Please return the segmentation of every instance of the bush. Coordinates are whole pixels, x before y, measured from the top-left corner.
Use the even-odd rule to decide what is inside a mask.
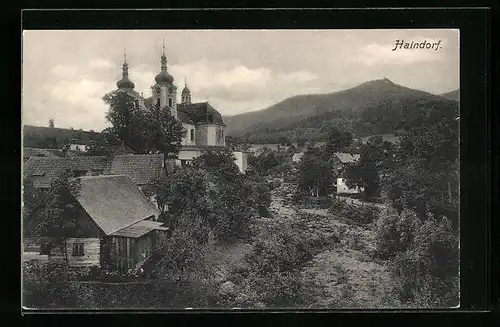
[[[376,207],[367,205],[366,206],[360,205],[350,205],[340,200],[332,199],[331,202],[332,203],[329,209],[330,212],[339,216],[340,216],[349,221],[363,225],[368,225],[372,223],[378,219],[380,213],[380,209]]]
[[[383,259],[391,258],[400,252],[407,250],[410,246],[421,224],[421,222],[415,213],[409,210],[403,210],[399,216],[392,208],[386,208],[381,212],[376,224],[376,244],[377,254]]]
[[[413,307],[448,307],[458,305],[459,301],[458,289],[459,285],[458,270],[458,234],[451,228],[451,224],[445,217],[439,221],[431,216],[422,225],[414,212],[405,210],[399,215],[392,213],[381,215],[377,228],[377,248],[380,256],[393,258],[391,265],[393,273],[401,282],[400,296],[402,301]]]
[[[243,280],[242,290],[245,295],[238,300],[240,306],[270,306],[274,307],[295,306],[301,304],[301,290],[302,284],[300,270],[303,264],[312,258],[313,253],[311,247],[316,241],[311,242],[305,236],[294,231],[290,226],[277,225],[271,227],[266,231],[261,231],[257,238],[253,251],[244,257],[249,270],[243,270],[240,274],[239,280]],[[316,240],[322,242],[324,240]]]

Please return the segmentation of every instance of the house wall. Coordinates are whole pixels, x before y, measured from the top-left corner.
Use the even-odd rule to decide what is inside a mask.
[[[208,133],[208,125],[197,125],[196,128],[195,137],[196,135],[196,145],[201,146],[206,146],[208,145],[208,141],[207,137]]]
[[[345,178],[337,178],[336,181],[335,185],[337,189],[337,193],[341,194],[342,193],[353,194],[360,193],[362,190],[362,188],[354,187],[356,188],[350,188],[346,185]]]
[[[69,265],[75,267],[79,267],[100,266],[100,238],[70,238],[66,240],[66,252],[68,260]],[[73,256],[73,244],[78,243],[83,244],[83,256]]]
[[[182,123],[184,124],[182,124],[186,131],[186,135],[183,139],[181,143],[183,145],[196,145],[196,135],[197,133],[195,125]],[[194,132],[194,138],[195,139],[191,140],[191,130],[195,131]]]
[[[243,152],[233,152],[233,154],[235,157],[235,162],[239,169],[241,173],[245,174],[248,165],[247,162],[247,157],[248,157],[247,153]]]

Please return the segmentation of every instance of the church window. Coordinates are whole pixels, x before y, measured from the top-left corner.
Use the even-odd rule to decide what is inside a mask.
[[[211,123],[213,122],[213,118],[212,113],[209,113],[207,116],[207,120],[210,124]]]
[[[160,104],[160,98],[157,98],[157,103],[156,104],[159,108]]]
[[[192,142],[194,139],[194,129],[191,129],[190,132],[190,138]]]
[[[168,101],[169,107],[173,107],[173,100],[170,96],[168,99]]]

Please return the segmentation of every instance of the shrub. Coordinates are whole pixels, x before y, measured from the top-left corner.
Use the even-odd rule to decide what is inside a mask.
[[[391,208],[386,208],[381,212],[376,224],[376,237],[375,241],[378,255],[382,258],[385,259],[393,257],[399,252],[404,251],[409,248],[421,224],[421,223],[416,214],[409,210],[403,210],[399,216],[396,211]]]
[[[451,223],[446,218],[442,218],[439,222],[431,216],[423,223],[421,227],[415,230],[415,225],[407,223],[414,218],[407,219],[406,230],[414,230],[414,236],[405,238],[407,249],[399,252],[393,262],[393,272],[401,281],[401,289],[400,293],[401,299],[411,306],[426,307],[448,307],[458,305],[458,289],[459,285],[458,272],[458,237],[451,227]]]
[[[354,205],[350,205],[340,200],[332,199],[331,202],[331,206],[329,207],[329,211],[334,214],[341,216],[350,221],[364,225],[368,225],[377,220],[380,213],[380,209],[376,207],[372,206]]]

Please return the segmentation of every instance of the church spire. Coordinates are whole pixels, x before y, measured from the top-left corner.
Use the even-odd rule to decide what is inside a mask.
[[[157,84],[165,85],[169,85],[173,84],[174,79],[167,71],[167,58],[165,52],[165,46],[163,38],[162,41],[162,45],[161,66],[161,71],[155,78]]]
[[[162,39],[162,48],[161,65],[161,70],[162,72],[166,72],[167,70],[167,59],[165,53],[165,48],[164,39]]]
[[[118,89],[132,89],[136,86],[135,85],[132,81],[129,80],[128,75],[129,75],[128,70],[128,65],[126,55],[126,50],[124,46],[124,59],[122,67],[122,79],[117,82],[117,85]]]
[[[187,85],[187,79],[185,76],[185,86],[182,91],[181,94],[181,103],[184,104],[191,104],[191,94],[189,89]]]

